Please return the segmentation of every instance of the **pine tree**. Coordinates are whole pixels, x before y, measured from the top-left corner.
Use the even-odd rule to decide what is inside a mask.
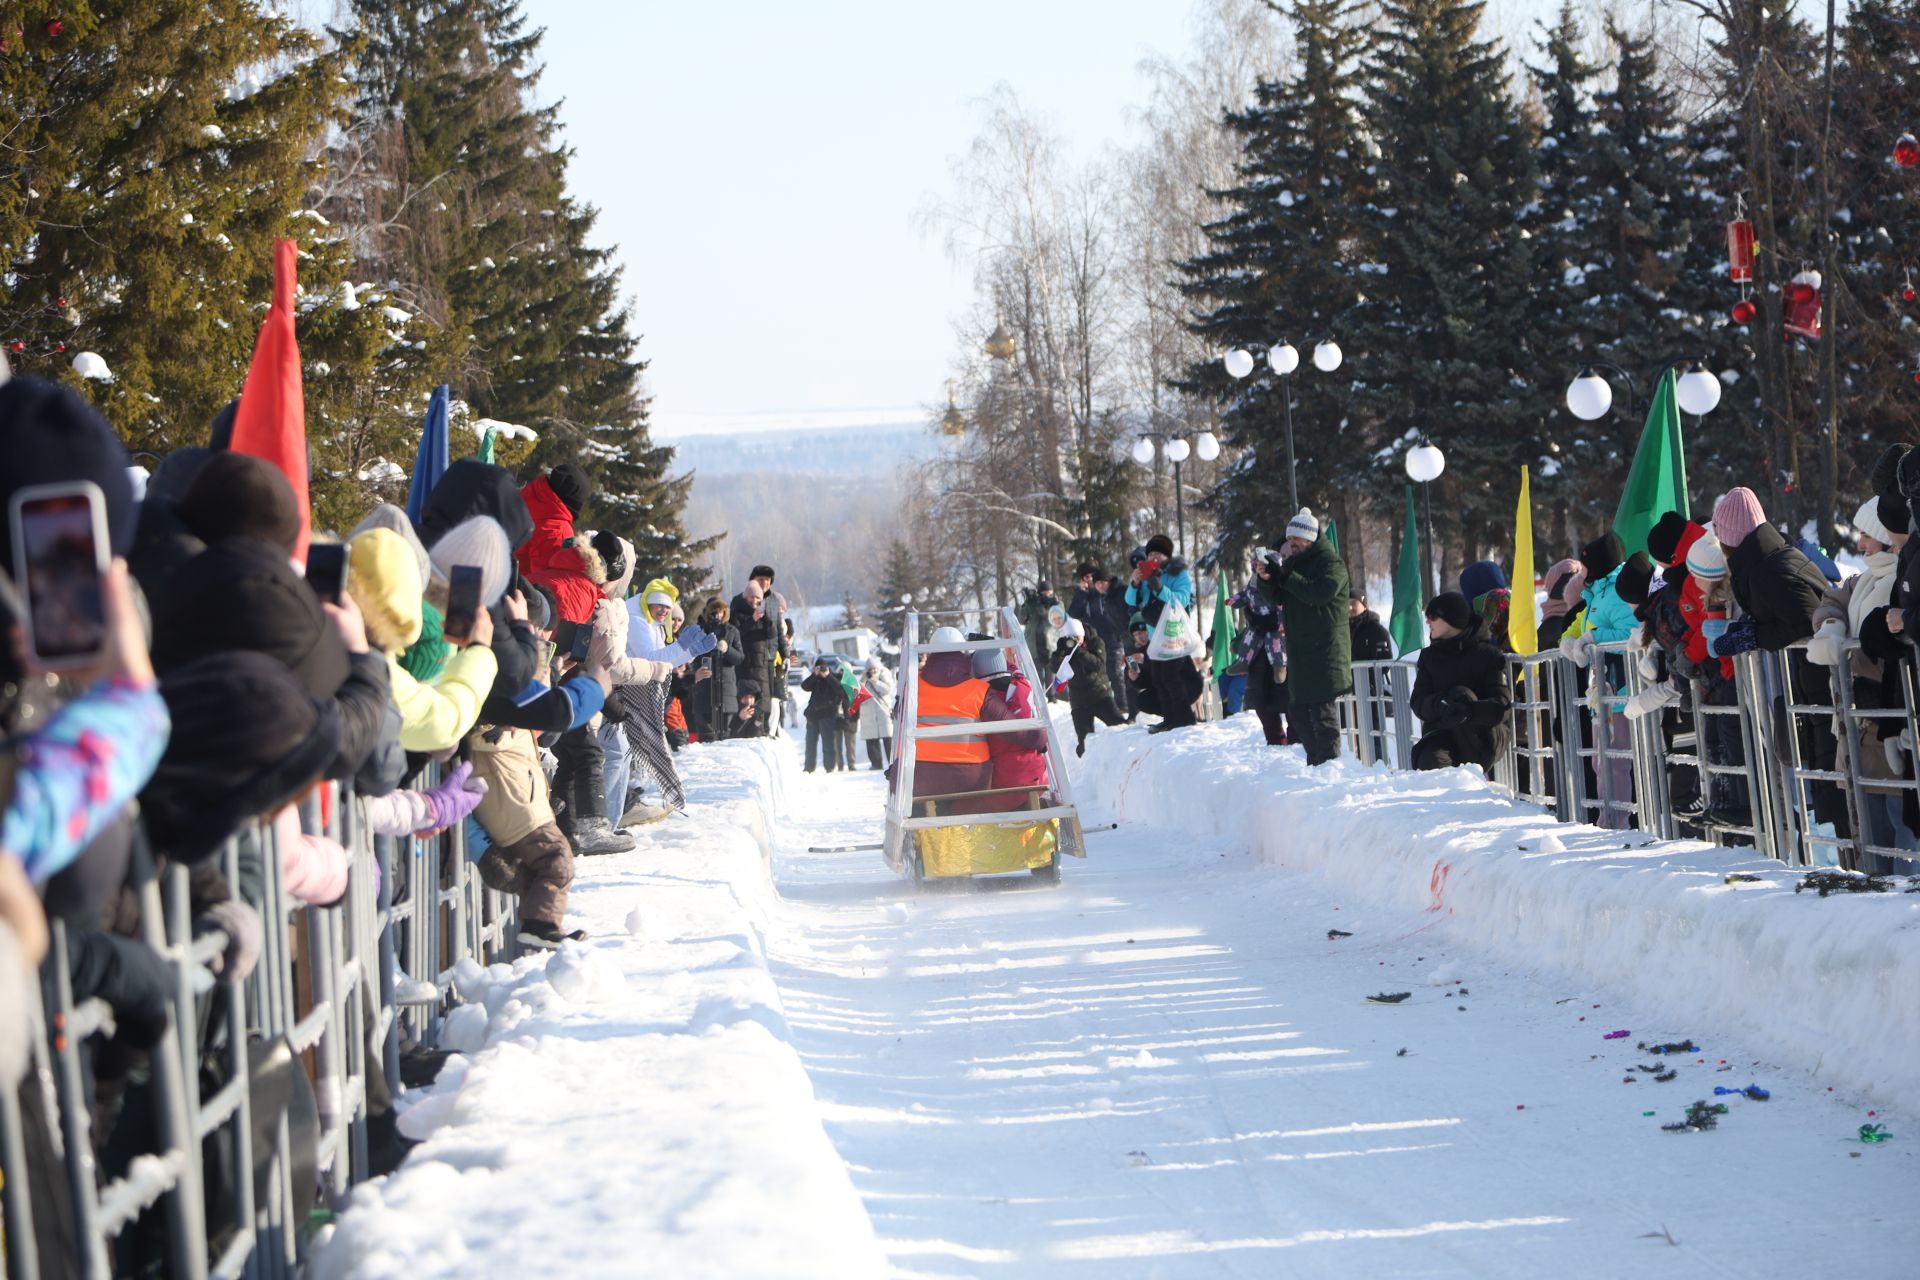
[[[1870,495],[1866,476],[1885,444],[1913,439],[1920,417],[1920,296],[1905,298],[1907,288],[1920,289],[1920,193],[1911,170],[1901,169],[1889,160],[1896,138],[1919,128],[1911,88],[1920,81],[1920,50],[1913,37],[1920,24],[1920,0],[1853,0],[1841,32],[1833,154],[1838,271],[1834,281],[1845,435],[1840,444],[1840,515],[1847,517]]]
[[[704,585],[699,565],[717,539],[690,543],[680,522],[692,478],[672,475],[673,450],[651,441],[640,361],[610,250],[589,243],[597,212],[565,194],[566,149],[558,140],[557,107],[532,107],[540,31],[529,30],[518,0],[354,0],[357,34],[367,50],[359,65],[356,123],[335,149],[339,167],[364,166],[368,175],[345,189],[342,210],[363,231],[367,269],[401,280],[403,293],[447,335],[432,359],[475,414],[530,427],[540,438],[523,470],[529,474],[568,459],[578,461],[595,476],[595,493],[584,521],[629,538],[646,573],[670,576],[692,591]]]
[[[100,353],[114,375],[111,383],[82,383],[136,450],[158,453],[205,440],[212,416],[239,393],[270,287],[273,243],[285,235],[301,243],[300,341],[311,371],[308,407],[319,515],[353,463],[336,436],[353,386],[366,382],[393,348],[388,317],[346,301],[348,248],[336,229],[307,209],[323,167],[314,159],[323,134],[341,118],[340,78],[352,46],[323,50],[313,35],[259,0],[97,0],[14,31],[0,62],[0,333],[16,371],[76,381],[69,363],[81,349]]]
[[[1532,244],[1524,233],[1524,215],[1535,186],[1532,142],[1509,93],[1502,48],[1478,35],[1484,5],[1466,0],[1382,0],[1376,29],[1377,49],[1366,87],[1366,123],[1381,152],[1372,166],[1376,189],[1360,209],[1365,300],[1356,307],[1352,348],[1363,355],[1368,373],[1359,400],[1383,431],[1382,468],[1396,472],[1407,445],[1429,432],[1450,459],[1434,505],[1443,549],[1451,543],[1469,557],[1505,538],[1519,466],[1538,453],[1539,427],[1559,391],[1544,387],[1533,368],[1529,294],[1536,280]]]
[[[1194,366],[1176,387],[1224,401],[1220,427],[1229,444],[1244,452],[1240,462],[1222,476],[1207,500],[1218,520],[1220,545],[1237,551],[1276,537],[1291,515],[1283,394],[1294,396],[1295,455],[1301,503],[1325,509],[1365,479],[1365,435],[1350,411],[1350,381],[1318,374],[1307,361],[1319,339],[1342,336],[1360,296],[1361,280],[1355,269],[1353,208],[1370,194],[1355,96],[1360,80],[1358,60],[1367,38],[1353,0],[1299,0],[1292,8],[1299,70],[1291,79],[1261,83],[1252,104],[1225,117],[1243,147],[1239,185],[1219,194],[1231,207],[1226,217],[1206,227],[1210,251],[1182,265],[1181,289],[1201,307],[1191,327],[1214,351],[1245,346],[1261,360],[1252,376],[1235,383],[1216,359]],[[1262,357],[1285,339],[1301,353],[1302,371],[1288,380],[1272,374]]]
[[[898,644],[903,637],[905,617],[912,600],[922,598],[921,575],[909,547],[903,540],[895,539],[890,544],[876,591],[877,608],[880,630],[890,642]]]

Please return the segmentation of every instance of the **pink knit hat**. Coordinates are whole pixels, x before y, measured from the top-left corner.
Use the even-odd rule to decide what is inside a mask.
[[[1542,618],[1554,618],[1572,613],[1580,604],[1586,581],[1585,567],[1577,559],[1566,559],[1553,564],[1544,579],[1550,593],[1541,605]],[[1558,592],[1554,590],[1555,584],[1559,584]]]
[[[1737,547],[1761,524],[1766,522],[1766,516],[1756,495],[1747,487],[1736,487],[1727,492],[1715,506],[1713,520],[1713,532],[1724,548]]]

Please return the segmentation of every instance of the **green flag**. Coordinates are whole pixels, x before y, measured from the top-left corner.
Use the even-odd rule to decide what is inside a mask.
[[[1613,522],[1613,531],[1618,534],[1629,554],[1646,549],[1649,530],[1667,511],[1689,516],[1679,410],[1674,370],[1670,369],[1661,376],[1631,467],[1630,473]]]
[[[1338,554],[1341,550],[1337,534],[1337,527],[1335,521],[1329,517],[1325,529],[1325,535],[1332,549]]]
[[[488,427],[482,437],[477,453],[477,460],[483,463],[491,464],[495,463],[495,445],[496,433],[494,427]]]
[[[1403,656],[1424,648],[1425,634],[1418,532],[1413,489],[1410,484],[1406,490],[1406,517],[1401,552],[1394,576],[1392,611],[1388,628],[1398,655]]]
[[[1211,674],[1216,680],[1233,662],[1233,627],[1230,612],[1227,605],[1228,595],[1224,569],[1216,575],[1216,599],[1212,622]]]

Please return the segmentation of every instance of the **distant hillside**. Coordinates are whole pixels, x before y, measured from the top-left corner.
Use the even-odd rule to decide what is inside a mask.
[[[778,573],[776,585],[792,606],[829,606],[850,593],[864,610],[876,592],[880,561],[894,533],[901,472],[937,454],[938,438],[921,422],[847,427],[699,434],[676,441],[676,470],[691,470],[696,477],[686,512],[686,527],[695,537],[726,533],[712,560],[715,575],[731,595],[755,562],[772,563]]]

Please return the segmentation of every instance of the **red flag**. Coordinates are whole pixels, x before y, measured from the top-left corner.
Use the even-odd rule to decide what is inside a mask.
[[[300,515],[300,529],[292,558],[304,563],[311,530],[302,372],[295,332],[296,244],[284,238],[276,243],[273,298],[263,323],[235,417],[231,443],[232,451],[262,458],[282,471],[293,489]]]

